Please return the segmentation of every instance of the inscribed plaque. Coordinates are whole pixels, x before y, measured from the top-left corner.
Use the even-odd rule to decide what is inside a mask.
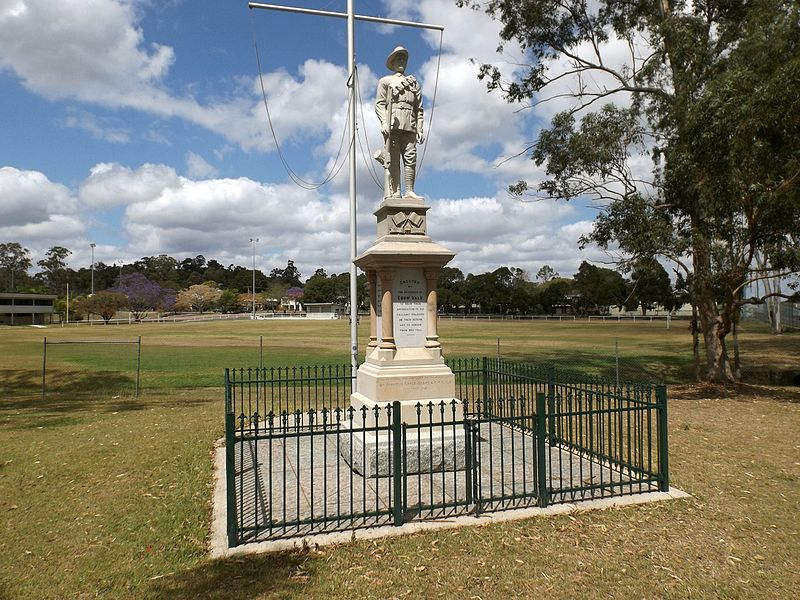
[[[397,270],[394,275],[392,288],[393,302],[393,325],[395,342],[397,347],[424,347],[426,339],[426,298],[427,290],[423,270],[419,268],[403,268]]]

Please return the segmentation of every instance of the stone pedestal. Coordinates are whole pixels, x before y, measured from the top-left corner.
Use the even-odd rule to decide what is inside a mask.
[[[384,406],[395,401],[400,401],[402,421],[409,424],[460,420],[464,417],[459,403],[454,415],[450,404],[455,397],[455,379],[451,370],[444,364],[437,329],[437,283],[441,269],[455,256],[453,252],[433,242],[427,234],[427,206],[423,199],[385,198],[376,211],[378,237],[373,245],[353,262],[367,274],[370,311],[370,340],[364,361],[357,373],[357,392],[351,395],[351,404],[359,416],[364,406],[371,416],[376,406],[382,408],[380,415],[387,415]],[[441,426],[433,429],[449,438],[450,452],[445,451],[442,460],[432,462],[452,468],[463,468],[463,460],[454,459],[447,463],[447,456],[457,456],[458,435],[448,435]],[[388,436],[374,435],[375,440],[363,439],[359,452],[373,453],[380,465],[384,446],[388,450]],[[437,450],[428,442],[429,450],[414,444],[417,454],[430,457]],[[417,460],[419,468],[431,467],[431,460]],[[444,418],[438,408],[441,402],[447,403]],[[426,408],[432,402],[436,407],[432,416]],[[418,405],[425,407],[419,412]]]
[[[407,430],[404,463],[405,474],[432,473],[444,471],[463,470],[465,466],[466,448],[465,443],[466,435],[462,426],[446,426],[440,427]],[[393,474],[393,463],[391,453],[391,436],[385,432],[376,433],[360,429],[350,432],[346,427],[339,435],[340,454],[355,472],[365,477],[387,477]]]

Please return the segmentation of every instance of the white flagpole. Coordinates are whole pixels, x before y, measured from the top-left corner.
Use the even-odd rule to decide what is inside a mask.
[[[351,366],[353,379],[352,390],[357,392],[356,377],[358,366],[358,313],[357,290],[357,268],[354,262],[357,255],[357,214],[356,179],[356,102],[361,101],[356,97],[355,76],[354,16],[353,0],[348,0],[347,9],[348,60],[349,110],[348,118],[350,137],[349,160],[350,254],[350,330],[351,352]]]

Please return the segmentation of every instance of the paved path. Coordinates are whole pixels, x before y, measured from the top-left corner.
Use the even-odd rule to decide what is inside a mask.
[[[393,524],[393,477],[363,477],[351,468],[342,438],[337,432],[321,435],[292,435],[265,440],[240,442],[236,447],[237,510],[245,541],[258,541]],[[538,506],[534,437],[529,432],[496,423],[481,424],[477,444],[478,461],[473,471],[457,470],[407,474],[403,490],[406,521],[447,519],[462,515]],[[551,447],[545,461],[549,503],[571,503],[606,497],[657,491],[657,486],[637,480],[638,476],[580,456],[561,448]]]

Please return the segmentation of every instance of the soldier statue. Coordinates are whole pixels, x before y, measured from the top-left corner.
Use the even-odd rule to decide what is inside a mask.
[[[383,150],[376,152],[375,159],[385,167],[384,195],[387,198],[422,199],[414,192],[417,158],[417,144],[424,143],[422,95],[420,85],[413,76],[405,74],[408,60],[408,51],[402,47],[397,47],[391,52],[386,61],[386,67],[394,73],[379,79],[375,110],[380,122],[385,145]],[[400,165],[402,159],[405,184],[405,191],[401,196],[400,181]]]

